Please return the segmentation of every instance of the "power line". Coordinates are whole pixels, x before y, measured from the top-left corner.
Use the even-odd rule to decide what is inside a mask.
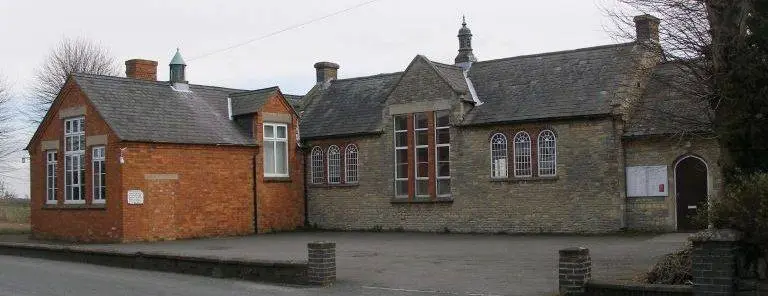
[[[200,59],[216,54],[226,52],[231,50],[251,43],[257,41],[291,30],[299,28],[309,24],[329,18],[379,1],[380,0],[370,0],[332,13],[300,23],[257,37],[228,47],[217,50],[197,56],[191,58],[189,61]]]

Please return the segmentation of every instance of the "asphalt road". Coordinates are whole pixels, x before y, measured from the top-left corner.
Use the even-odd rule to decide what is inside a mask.
[[[127,295],[145,296],[150,295],[161,295],[165,296],[176,295],[185,296],[220,295],[307,296],[328,295],[357,296],[392,295],[402,296],[431,295],[467,295],[432,291],[384,288],[338,284],[332,287],[321,288],[315,287],[286,286],[256,283],[252,282],[159,272],[126,269],[40,259],[0,255],[0,296],[57,296],[76,295],[80,296]]]
[[[16,296],[75,295],[87,296],[92,295],[182,295],[186,296],[205,295],[319,295],[325,292],[318,288],[288,287],[255,283],[250,282],[166,273],[107,267],[92,265],[8,256],[0,256],[0,295]]]

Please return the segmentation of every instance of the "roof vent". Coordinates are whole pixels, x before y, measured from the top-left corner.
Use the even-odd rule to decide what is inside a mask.
[[[174,84],[177,83],[187,83],[185,76],[185,69],[186,65],[182,57],[178,48],[169,65],[170,69],[170,82]]]

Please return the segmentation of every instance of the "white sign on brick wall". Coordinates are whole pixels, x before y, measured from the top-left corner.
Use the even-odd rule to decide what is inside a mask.
[[[133,205],[140,205],[144,203],[144,195],[142,191],[140,190],[128,190],[127,195],[127,200],[128,204]]]
[[[657,196],[668,196],[668,185],[667,166],[634,166],[632,167],[627,167],[626,172],[627,196],[630,197]]]

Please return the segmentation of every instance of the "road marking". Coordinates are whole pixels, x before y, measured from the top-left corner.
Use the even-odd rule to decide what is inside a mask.
[[[414,289],[394,288],[381,287],[369,286],[362,286],[362,288],[367,289],[383,290],[390,291],[400,292],[421,293],[430,294],[453,295],[461,295],[463,294],[453,292],[449,292],[433,290],[418,290]],[[498,294],[479,293],[467,292],[463,295],[474,296],[503,296]]]

